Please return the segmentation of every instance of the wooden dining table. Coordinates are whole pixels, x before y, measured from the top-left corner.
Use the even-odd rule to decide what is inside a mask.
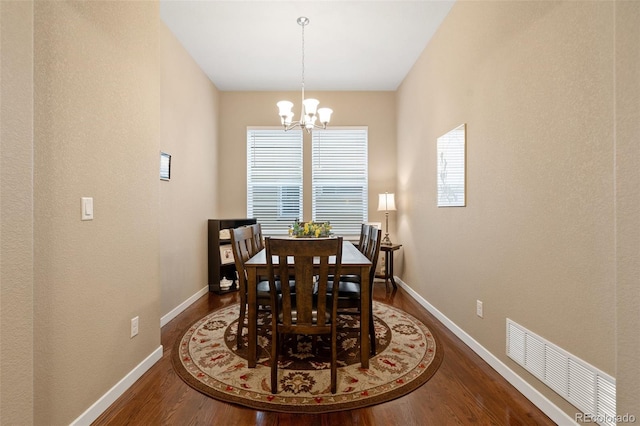
[[[248,313],[248,368],[255,368],[257,355],[257,289],[258,277],[268,275],[265,248],[257,253],[244,264],[247,273]],[[362,283],[368,283],[371,264],[368,258],[357,249],[351,242],[343,240],[341,272],[345,275],[349,274],[360,275]],[[360,343],[361,368],[369,368],[369,355],[370,351],[369,332],[369,327],[374,325],[369,324],[369,311],[370,307],[369,300],[372,296],[369,285],[361,285],[360,308]],[[278,259],[274,257],[274,263]]]

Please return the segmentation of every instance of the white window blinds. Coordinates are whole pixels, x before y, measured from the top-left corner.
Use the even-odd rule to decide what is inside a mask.
[[[312,134],[312,221],[331,221],[332,230],[336,235],[349,236],[359,235],[361,228],[361,224],[368,221],[368,128],[351,128],[340,129],[314,130]]]
[[[303,139],[301,131],[293,131],[285,132],[280,129],[247,129],[247,217],[256,219],[262,226],[263,233],[267,235],[287,235],[289,226],[297,219],[302,221],[303,179],[303,152],[302,145]]]

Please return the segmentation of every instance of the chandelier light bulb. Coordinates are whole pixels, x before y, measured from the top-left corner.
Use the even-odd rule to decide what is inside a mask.
[[[280,101],[276,104],[279,109],[279,115],[282,117],[286,116],[292,113],[292,111],[293,103],[289,101],[283,100],[284,101]]]
[[[315,126],[315,122],[317,117],[314,115],[306,115],[304,121],[304,127],[308,130],[310,130],[317,126]]]
[[[289,101],[281,101],[277,103],[279,111],[279,115],[281,118],[281,122],[285,127],[290,125],[292,121],[293,115],[292,109],[293,103]]]
[[[331,115],[333,111],[332,109],[328,108],[324,107],[326,108],[319,108],[317,112],[319,120],[323,127],[326,128],[326,126],[330,121]]]
[[[309,99],[305,99],[303,103],[305,111],[305,114],[312,116],[316,114],[317,107],[319,103],[320,102],[316,99],[310,98]]]

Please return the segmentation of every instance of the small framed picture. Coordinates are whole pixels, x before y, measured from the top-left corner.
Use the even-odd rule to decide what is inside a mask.
[[[161,152],[160,155],[160,179],[162,180],[166,180],[166,181],[170,180],[171,166],[171,155],[163,152]]]
[[[218,248],[220,249],[221,264],[225,265],[226,264],[230,264],[235,262],[233,252],[232,245],[228,244],[230,245],[222,245]]]

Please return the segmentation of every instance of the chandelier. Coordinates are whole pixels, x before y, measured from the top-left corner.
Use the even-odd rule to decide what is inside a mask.
[[[318,108],[319,101],[313,98],[305,99],[304,86],[305,69],[304,64],[304,28],[309,22],[308,17],[298,17],[297,22],[302,28],[302,98],[301,117],[299,121],[293,122],[294,113],[292,112],[293,104],[292,102],[284,100],[277,103],[282,124],[285,131],[287,131],[298,127],[306,129],[309,134],[313,128],[325,128],[329,122],[333,111],[329,108]],[[316,120],[320,121],[320,125],[316,124]]]

